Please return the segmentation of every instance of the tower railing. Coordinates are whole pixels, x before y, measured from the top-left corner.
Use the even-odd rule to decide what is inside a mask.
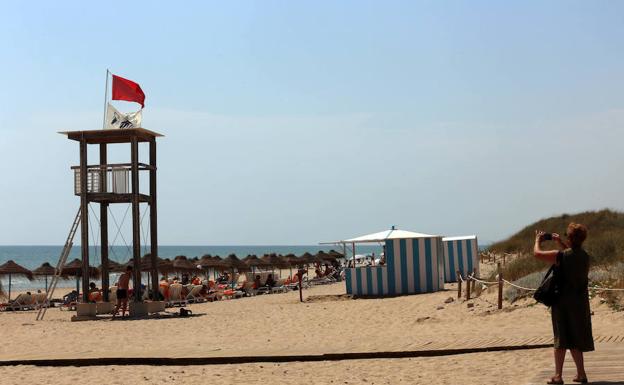
[[[120,163],[118,164],[113,164],[91,165],[87,166],[87,193],[100,193],[127,194],[132,191],[131,180],[131,164],[127,163]],[[80,166],[72,166],[71,168],[74,172],[74,191],[75,195],[81,195],[81,177]],[[153,168],[149,165],[139,162],[138,167],[139,171],[148,171]]]

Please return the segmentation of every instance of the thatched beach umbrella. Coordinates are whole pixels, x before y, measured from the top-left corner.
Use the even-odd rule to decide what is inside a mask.
[[[227,267],[231,269],[236,269],[241,271],[245,271],[248,270],[248,266],[242,261],[234,254],[230,254],[229,256],[224,259],[223,259],[222,263]]]
[[[11,287],[12,283],[11,281],[12,275],[19,275],[24,276],[30,280],[33,280],[33,275],[31,271],[14,262],[13,260],[9,260],[4,264],[0,266],[0,275],[8,275],[9,279],[8,299],[10,302],[11,296]]]
[[[285,268],[289,268],[289,264],[286,260],[286,259],[281,256],[279,256],[275,253],[270,253],[272,254],[265,254],[261,259],[265,261],[269,266],[271,266],[272,273],[274,273],[274,269],[276,268],[280,269]]]
[[[265,254],[261,259],[265,261],[269,265],[273,267],[280,268],[287,268],[289,265],[285,258],[274,253],[270,253],[272,254]]]
[[[61,275],[65,276],[72,276],[76,277],[76,289],[78,293],[80,292],[79,287],[79,279],[82,275],[82,261],[77,258],[62,267]],[[100,277],[100,271],[95,267],[89,265],[89,276],[96,279]]]
[[[236,269],[239,271],[243,271],[248,270],[248,266],[242,261],[234,254],[230,254],[229,256],[224,259],[223,260],[223,264],[232,270],[232,278],[233,280],[234,276],[234,270]],[[234,287],[235,282],[232,280],[232,287]]]
[[[314,255],[310,254],[309,252],[305,252],[304,254],[299,257],[299,258],[302,264],[303,263],[308,264],[313,263],[314,259]]]
[[[292,270],[293,266],[297,266],[301,265],[301,263],[297,257],[294,254],[290,253],[282,257],[285,260],[289,267],[290,273],[291,278],[292,276]]]
[[[192,272],[197,270],[197,265],[186,258],[188,257],[181,255],[177,256],[176,256],[173,262],[173,267],[174,271],[181,272]]]
[[[174,269],[173,262],[168,258],[164,258],[157,262],[158,270],[160,272],[164,274],[167,274],[174,271]]]
[[[209,269],[213,269],[213,275],[216,280],[216,270],[228,267],[223,263],[223,260],[217,255],[215,256],[205,255],[200,259],[199,264],[203,267],[201,268]]]
[[[36,269],[32,271],[34,275],[39,276],[44,276],[45,278],[45,287],[46,293],[48,290],[48,276],[56,274],[55,273],[55,268],[51,266],[48,262],[46,262]]]
[[[341,253],[335,250],[331,249],[328,254],[332,257],[337,260],[338,259],[346,257]]]
[[[316,255],[317,259],[323,260],[325,262],[331,262],[333,259],[329,254],[322,250],[320,250]]]
[[[242,260],[245,264],[245,265],[251,268],[253,273],[255,274],[255,268],[263,267],[267,267],[268,265],[266,262],[259,258],[255,255],[248,255],[247,257]]]

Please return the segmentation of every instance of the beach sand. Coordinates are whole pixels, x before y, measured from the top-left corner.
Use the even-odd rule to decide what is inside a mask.
[[[465,301],[456,299],[455,285],[447,285],[448,290],[436,293],[381,299],[350,299],[346,297],[344,282],[305,290],[306,304],[298,303],[298,292],[262,296],[188,306],[197,316],[190,318],[70,322],[71,313],[50,308],[44,322],[35,321],[35,312],[0,313],[0,328],[4,337],[0,350],[0,359],[100,357],[174,357],[305,354],[416,350],[428,341],[451,348],[460,348],[468,341],[479,339],[501,341],[551,336],[550,316],[547,309],[531,300],[521,300],[496,311],[494,292],[469,301],[475,305],[469,309]],[[333,361],[329,362],[200,366],[110,366],[79,368],[0,367],[0,383],[22,383],[27,380],[54,384],[71,383],[87,379],[92,383],[161,383],[165,382],[256,383],[282,382],[326,384],[363,383],[392,384],[396,383],[417,384],[518,384],[530,378],[535,369],[551,365],[551,349],[481,353],[423,358]],[[594,301],[592,305],[594,335],[623,334],[624,315]],[[452,303],[444,303],[448,298],[455,298]]]

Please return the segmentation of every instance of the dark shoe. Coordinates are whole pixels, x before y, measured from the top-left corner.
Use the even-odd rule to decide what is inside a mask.
[[[588,383],[588,381],[587,377],[583,378],[574,377],[573,382],[582,383]]]
[[[563,385],[564,383],[563,379],[555,380],[555,377],[553,377],[545,384],[552,384]]]

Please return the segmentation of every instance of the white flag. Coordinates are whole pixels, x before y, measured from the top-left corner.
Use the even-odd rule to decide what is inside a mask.
[[[120,112],[110,105],[112,104],[108,104],[107,109],[106,125],[105,129],[125,129],[140,128],[142,119],[142,110],[135,112],[125,114]]]

